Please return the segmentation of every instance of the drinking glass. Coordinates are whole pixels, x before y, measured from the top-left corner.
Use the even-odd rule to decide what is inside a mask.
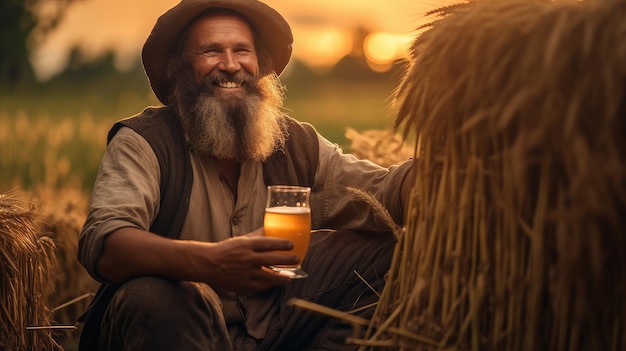
[[[308,249],[311,233],[311,216],[309,198],[311,189],[308,187],[281,185],[273,185],[267,187],[267,200],[264,219],[264,231],[266,236],[283,238],[292,241],[293,245],[293,249],[289,251],[280,251],[281,253],[297,255],[302,263]],[[281,265],[271,266],[270,268],[275,271],[293,278],[304,278],[308,274],[301,269],[301,264],[291,266],[289,265]]]

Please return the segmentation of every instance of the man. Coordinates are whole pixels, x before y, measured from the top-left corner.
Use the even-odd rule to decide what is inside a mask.
[[[184,0],[160,17],[143,47],[143,63],[152,88],[164,106],[146,109],[137,116],[118,122],[109,132],[109,142],[93,191],[89,214],[80,237],[79,259],[93,277],[104,282],[87,314],[81,341],[81,349],[163,350],[350,349],[343,341],[352,331],[346,326],[286,305],[287,298],[299,297],[345,311],[369,305],[378,299],[373,289],[381,289],[395,241],[388,228],[367,204],[356,199],[346,188],[353,185],[374,194],[400,224],[411,181],[411,162],[387,169],[343,153],[309,126],[282,115],[283,90],[278,77],[290,59],[292,38],[289,26],[279,13],[257,0]],[[303,267],[310,277],[296,281],[270,270],[266,266],[298,263],[300,258],[277,251],[291,249],[291,241],[263,236],[262,227],[267,185],[275,184],[311,186],[312,228],[337,228],[314,233]],[[357,313],[366,318],[374,311],[368,307]]]

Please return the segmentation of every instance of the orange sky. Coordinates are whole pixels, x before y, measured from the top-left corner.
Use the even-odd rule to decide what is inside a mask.
[[[378,55],[380,61],[399,55],[414,34],[413,30],[421,22],[426,11],[442,6],[451,0],[264,0],[288,20],[294,33],[294,56],[310,64],[322,67],[330,65],[347,53],[352,44],[351,30],[361,24],[373,31],[380,31],[382,35],[371,41],[375,48],[372,52]],[[141,47],[158,16],[176,4],[178,0],[83,0],[73,1],[61,24],[36,51],[32,58],[38,77],[45,79],[63,69],[67,59],[68,48],[79,45],[87,55],[97,56],[107,50],[114,49],[117,55],[116,65],[122,69],[137,61]],[[54,4],[54,1],[41,3]]]

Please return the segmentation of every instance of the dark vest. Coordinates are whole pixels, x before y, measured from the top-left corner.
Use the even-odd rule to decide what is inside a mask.
[[[149,144],[155,153],[159,163],[161,179],[160,184],[160,210],[150,228],[151,232],[171,238],[178,238],[187,214],[193,179],[193,175],[188,147],[182,126],[176,114],[168,107],[151,108],[151,106],[138,115],[116,122],[109,132],[108,143],[123,126],[129,127],[142,136]],[[317,133],[311,125],[287,117],[288,138],[283,149],[277,150],[263,163],[263,177],[266,185],[286,184],[291,185],[312,186],[317,168],[319,156],[319,147]],[[102,284],[87,311],[79,320],[84,322],[79,345],[80,350],[97,350],[100,324],[105,311],[118,286],[111,284]]]
[[[160,211],[150,229],[151,232],[172,238],[178,238],[187,213],[193,179],[188,146],[185,140],[184,131],[177,117],[170,108],[148,108],[138,115],[124,120],[118,121],[108,133],[109,142],[121,127],[125,126],[129,127],[146,139],[154,151],[159,162],[161,178],[160,189],[161,193],[160,204]],[[302,124],[287,116],[288,132],[288,138],[284,148],[276,151],[263,163],[263,176],[266,185],[275,185],[280,184],[291,185],[312,186],[318,162],[319,150],[317,135],[313,127],[308,124]]]

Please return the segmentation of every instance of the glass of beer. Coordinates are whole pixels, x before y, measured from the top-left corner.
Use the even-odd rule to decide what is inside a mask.
[[[264,218],[264,232],[266,236],[283,238],[292,241],[294,246],[292,250],[288,251],[279,251],[282,253],[297,255],[302,263],[308,249],[311,233],[311,215],[309,199],[311,189],[307,187],[280,185],[267,186],[267,200]],[[304,278],[308,274],[302,270],[300,264],[292,266],[282,265],[269,267],[275,271],[293,278]]]

